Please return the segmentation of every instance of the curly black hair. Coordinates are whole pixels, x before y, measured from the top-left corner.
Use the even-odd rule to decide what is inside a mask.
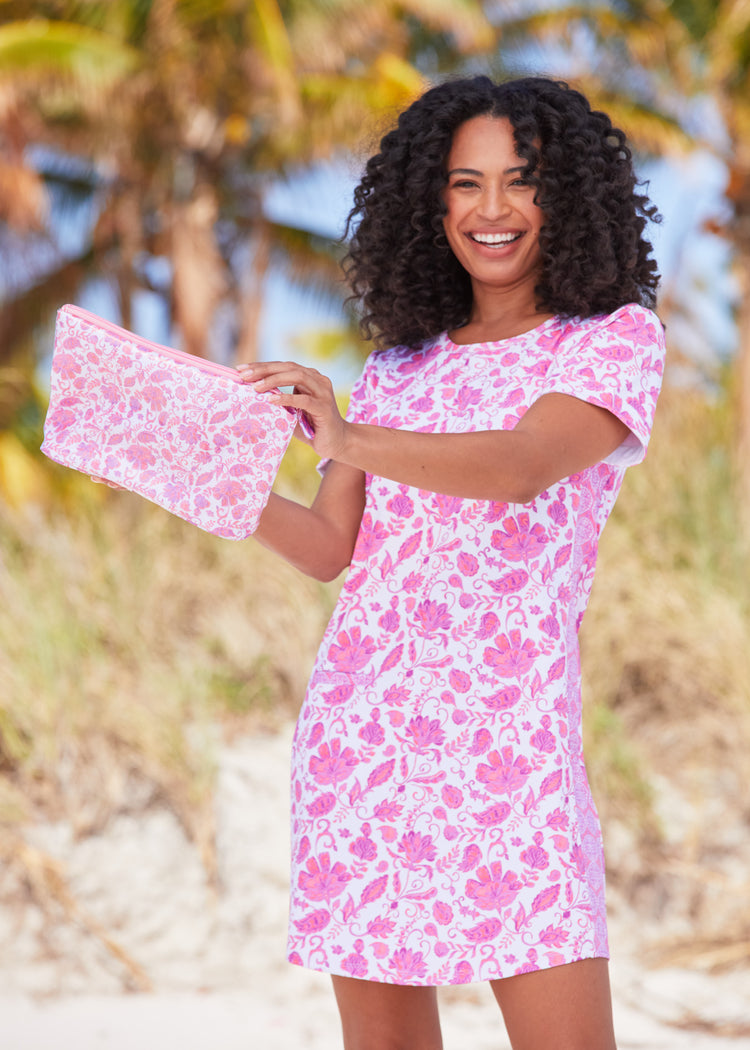
[[[543,77],[526,77],[497,84],[485,76],[449,80],[429,90],[400,115],[397,126],[382,138],[379,152],[368,161],[347,222],[346,233],[353,231],[343,266],[355,299],[362,302],[362,333],[380,347],[398,344],[416,346],[441,332],[461,326],[469,319],[472,297],[470,278],[453,254],[444,233],[442,192],[447,182],[446,162],[455,130],[465,121],[480,115],[510,119],[518,155],[527,163],[525,177],[536,189],[535,199],[545,215],[540,235],[541,273],[535,291],[539,308],[561,316],[582,318],[611,312],[631,301],[653,307],[659,276],[644,230],[648,220],[659,221],[658,212],[638,186],[625,134],[603,112],[592,110],[586,98],[563,82]]]

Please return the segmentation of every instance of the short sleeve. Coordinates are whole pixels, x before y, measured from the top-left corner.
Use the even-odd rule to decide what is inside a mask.
[[[345,417],[348,422],[360,423],[369,421],[368,417],[372,413],[373,407],[371,392],[376,354],[371,354],[365,363],[364,369],[352,387]],[[317,465],[317,471],[323,476],[331,460],[326,458],[319,461]]]
[[[577,326],[562,342],[548,371],[542,393],[564,393],[607,409],[624,422],[631,431],[622,443],[605,461],[612,466],[625,467],[641,462],[645,456],[663,375],[665,348],[663,328],[658,318],[651,310],[636,304],[628,304],[607,317],[591,318]]]

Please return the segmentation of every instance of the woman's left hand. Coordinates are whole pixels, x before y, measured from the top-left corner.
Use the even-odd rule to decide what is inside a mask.
[[[315,369],[302,366],[292,362],[273,361],[238,365],[242,382],[251,386],[260,393],[274,392],[270,398],[273,403],[303,411],[312,433],[310,437],[299,425],[294,435],[312,446],[322,458],[336,459],[344,444],[347,426],[338,409],[331,381]],[[275,388],[293,387],[292,393],[284,393]]]

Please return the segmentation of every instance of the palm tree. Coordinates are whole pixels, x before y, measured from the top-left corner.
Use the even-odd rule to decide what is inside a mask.
[[[204,354],[218,303],[233,302],[239,356],[254,356],[262,279],[272,256],[294,257],[296,276],[329,283],[335,268],[330,249],[318,237],[268,220],[262,204],[269,185],[280,173],[314,161],[352,144],[372,120],[408,102],[425,84],[417,62],[441,63],[492,43],[494,36],[477,0],[256,0],[209,0],[197,5],[168,0],[103,0],[85,5],[53,2],[34,5],[34,14],[48,14],[48,22],[21,17],[29,4],[5,4],[5,14],[15,19],[0,28],[24,41],[34,76],[24,79],[18,65],[5,66],[5,79],[24,101],[16,110],[15,195],[26,200],[25,210],[5,213],[6,222],[40,222],[43,177],[81,190],[85,185],[99,212],[92,236],[77,258],[61,267],[72,283],[92,265],[109,273],[117,289],[122,320],[130,324],[133,293],[144,286],[163,291],[149,264],[158,256],[170,262],[166,291],[173,320],[187,350]],[[52,273],[39,286],[5,297],[3,355],[25,335],[28,312],[49,302],[43,293],[60,285]],[[66,71],[51,61],[45,41],[49,32],[73,42]],[[52,147],[57,153],[30,166],[23,149],[31,142]],[[94,92],[82,90],[90,65],[110,74],[96,81]],[[0,110],[0,126],[9,142],[9,125]],[[83,42],[91,44],[91,55],[84,63]],[[81,170],[80,158],[89,160],[87,172]]]

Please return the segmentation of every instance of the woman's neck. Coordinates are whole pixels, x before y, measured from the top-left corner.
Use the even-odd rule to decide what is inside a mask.
[[[529,311],[516,311],[492,317],[479,318],[472,316],[466,325],[461,326],[448,334],[455,344],[465,344],[500,341],[518,336],[535,328],[554,315],[548,311],[534,309]]]
[[[448,334],[455,343],[493,342],[520,335],[536,327],[554,315],[551,311],[538,308],[533,288],[507,290],[485,289],[481,287],[475,287],[470,317],[467,323]]]

